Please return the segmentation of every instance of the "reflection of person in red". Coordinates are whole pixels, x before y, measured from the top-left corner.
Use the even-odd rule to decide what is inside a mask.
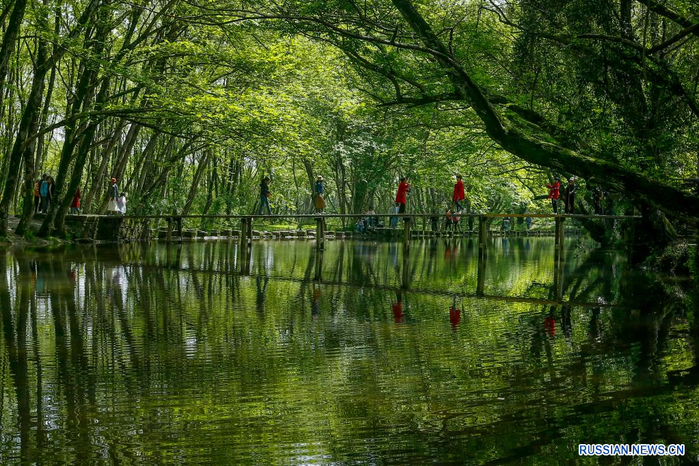
[[[460,323],[460,316],[461,310],[456,307],[456,299],[455,297],[452,305],[449,309],[450,322],[453,329],[455,329]]]
[[[453,242],[445,241],[445,261],[448,262],[458,257],[458,246],[456,242]]]
[[[556,332],[555,324],[555,320],[553,316],[553,310],[550,315],[545,318],[544,322],[544,326],[546,330],[551,338],[555,337],[555,330]]]
[[[402,301],[402,297],[401,293],[396,293],[397,302],[392,305],[392,310],[395,323],[401,323],[405,321],[405,316],[403,313]]]

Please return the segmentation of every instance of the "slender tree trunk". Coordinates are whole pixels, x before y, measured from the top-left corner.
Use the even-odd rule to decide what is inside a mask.
[[[126,120],[121,119],[118,124],[116,129],[106,148],[102,152],[102,159],[98,168],[92,181],[92,185],[83,203],[83,210],[88,212],[96,194],[102,190],[103,182],[112,151],[113,151],[121,136],[123,128],[126,126]]]
[[[135,168],[132,175],[126,185],[125,192],[131,192],[132,183],[135,179],[135,182],[133,186],[136,191],[140,192],[143,181],[150,168],[152,160],[152,156],[162,133],[157,130],[151,137],[142,152],[140,163],[137,163],[136,168],[140,168],[140,172],[137,172]]]
[[[211,149],[207,147],[204,151],[204,155],[200,161],[194,176],[189,192],[186,202],[182,211],[182,215],[188,215],[195,197],[198,190],[202,175],[203,175],[208,165],[211,155]]]
[[[65,226],[65,217],[74,196],[82,180],[82,175],[85,163],[91,147],[97,127],[97,122],[92,122],[88,127],[83,134],[81,138],[81,142],[78,149],[72,176],[68,185],[65,195],[61,201],[56,211],[54,224],[56,231],[59,236],[64,234]]]
[[[47,122],[50,109],[50,105],[53,94],[56,74],[56,65],[51,70],[49,81],[41,117],[40,122],[40,128],[43,128]],[[48,137],[50,142],[51,134],[43,135],[38,138],[35,156],[34,169],[36,173],[40,170],[41,162],[44,156],[44,146],[46,138]],[[62,18],[60,5],[57,6],[55,11],[54,34],[59,37],[60,31],[61,18]]]
[[[14,7],[10,16],[8,25],[3,36],[2,44],[0,47],[0,89],[4,89],[7,74],[9,66],[10,57],[14,51],[16,42],[18,37],[25,12],[27,0],[15,0]],[[2,99],[3,95],[0,91],[0,108],[3,104]]]
[[[23,112],[17,137],[14,142],[13,148],[9,158],[8,170],[6,182],[4,187],[2,200],[0,200],[0,237],[6,236],[8,225],[9,210],[15,195],[19,179],[19,171],[23,157],[28,149],[24,147],[29,137],[36,128],[41,108],[45,77],[48,71],[45,54],[42,59],[37,55],[37,64],[30,94]],[[30,164],[33,172],[33,158]]]

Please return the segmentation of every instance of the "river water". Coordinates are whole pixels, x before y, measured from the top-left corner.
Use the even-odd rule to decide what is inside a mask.
[[[582,240],[567,239],[562,278],[554,280],[554,240],[545,238],[492,239],[481,275],[484,288],[478,290],[478,253],[474,239],[414,242],[407,257],[399,243],[352,241],[328,242],[325,253],[316,253],[312,242],[255,242],[249,260],[240,257],[235,242],[199,242],[175,246],[134,244],[0,252],[0,301],[2,328],[0,335],[0,463],[139,463],[306,464],[505,463],[546,464],[578,461],[578,443],[645,443],[686,444],[686,457],[663,460],[669,465],[699,459],[699,332],[696,297],[684,281],[631,272],[622,254],[594,249]]]

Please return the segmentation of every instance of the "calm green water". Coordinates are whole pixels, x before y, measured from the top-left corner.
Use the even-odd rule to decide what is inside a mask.
[[[76,247],[59,251],[0,252],[0,311],[0,463],[213,463],[332,464],[509,463],[542,464],[576,462],[578,443],[678,443],[687,445],[687,457],[663,460],[667,465],[699,459],[699,327],[696,298],[679,282],[632,274],[619,254],[590,249],[569,239],[561,288],[564,304],[556,301],[552,239],[493,240],[483,273],[483,297],[476,297],[479,270],[474,240],[415,242],[406,260],[401,245],[369,242],[329,242],[323,255],[315,254],[312,242],[255,242],[250,261],[240,261],[235,243],[215,242],[175,245]]]

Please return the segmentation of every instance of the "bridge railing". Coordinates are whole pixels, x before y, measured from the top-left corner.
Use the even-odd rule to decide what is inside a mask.
[[[399,224],[404,225],[405,235],[404,241],[409,244],[410,236],[418,220],[423,219],[423,231],[433,231],[433,227],[426,222],[437,226],[437,231],[441,231],[443,222],[447,218],[445,213],[348,213],[344,214],[332,213],[285,213],[268,215],[254,214],[213,214],[199,215],[195,214],[181,215],[176,214],[128,215],[121,217],[126,220],[142,221],[155,220],[165,220],[167,225],[166,237],[171,241],[173,229],[178,232],[178,236],[182,237],[184,221],[195,221],[217,220],[225,222],[223,230],[236,231],[235,236],[241,236],[241,242],[247,243],[252,237],[252,224],[257,221],[297,220],[300,224],[307,220],[316,223],[316,238],[321,249],[328,222],[334,220],[354,220],[370,218],[378,223],[378,219],[393,219],[393,230]],[[478,219],[478,230],[481,231],[490,226],[493,221],[508,218],[513,220],[518,218],[522,219],[526,218],[552,221],[545,223],[544,228],[553,226],[567,219],[604,219],[611,220],[640,218],[637,216],[535,213],[461,213],[451,214],[451,218],[458,218],[462,221],[461,225],[467,224],[474,225],[473,220]],[[232,223],[239,223],[239,230],[232,230]],[[541,221],[538,226],[532,231],[541,231]],[[515,224],[509,225],[511,231],[515,231]],[[476,231],[475,227],[470,227],[468,231]]]

